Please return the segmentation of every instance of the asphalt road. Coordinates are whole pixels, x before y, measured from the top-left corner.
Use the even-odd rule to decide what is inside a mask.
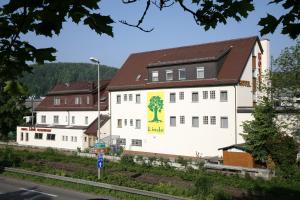
[[[0,176],[0,200],[110,200],[115,199],[110,197],[106,197],[84,193],[79,192],[46,185],[41,184],[28,181],[11,178],[10,177]]]

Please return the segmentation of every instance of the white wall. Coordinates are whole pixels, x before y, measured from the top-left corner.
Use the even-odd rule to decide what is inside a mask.
[[[36,128],[36,130],[31,131],[30,132],[29,127],[24,127],[18,126],[17,129],[17,143],[23,145],[37,146],[44,147],[61,148],[66,149],[77,150],[78,147],[82,149],[82,151],[84,147],[83,145],[84,137],[84,133],[83,135],[84,130],[78,129],[67,129],[45,128]],[[35,135],[36,131],[38,133],[42,133],[44,138],[40,139],[35,139]],[[55,140],[47,140],[47,134],[55,134]],[[63,141],[63,136],[68,136],[68,141]],[[46,129],[51,131],[49,132],[43,131],[39,131],[39,129]],[[74,140],[76,136],[77,141],[71,141],[72,136]],[[26,141],[26,133],[28,133],[28,141]],[[21,135],[23,132],[23,140],[21,140]],[[26,129],[28,130],[23,130]]]
[[[186,88],[147,90],[116,92],[111,92],[111,122],[113,135],[118,135],[122,138],[126,138],[126,149],[129,150],[170,154],[192,156],[196,156],[196,152],[199,152],[201,156],[213,156],[222,154],[216,149],[226,146],[234,144],[235,140],[235,121],[234,86],[223,86],[221,87]],[[164,92],[165,130],[165,134],[147,134],[147,92],[160,91]],[[133,94],[135,99],[135,94],[141,94],[141,104],[137,104],[133,101],[124,102],[123,94]],[[203,125],[203,116],[216,116],[216,125]],[[211,91],[216,90],[216,99],[202,99],[202,91]],[[227,116],[229,121],[229,128],[220,128],[220,116]],[[228,102],[220,102],[220,90],[228,90]],[[143,143],[142,147],[131,146],[131,139],[141,139]],[[192,103],[192,92],[199,91],[199,103]],[[199,116],[199,128],[192,127],[192,116]],[[176,103],[169,103],[169,95],[172,91],[176,93]],[[176,116],[176,127],[170,127],[169,122],[171,116]],[[141,129],[135,129],[135,119],[141,119]],[[122,99],[121,104],[116,104],[116,95],[121,95]],[[183,90],[185,94],[185,100],[179,100],[179,94]],[[185,116],[185,124],[179,124],[179,116]],[[117,128],[117,119],[122,119],[122,128]],[[130,119],[134,119],[134,126],[130,126]],[[124,119],[127,119],[127,126],[124,126]]]

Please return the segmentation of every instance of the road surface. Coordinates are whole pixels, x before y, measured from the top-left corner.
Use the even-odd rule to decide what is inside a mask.
[[[85,193],[83,193],[71,190],[59,188],[57,187],[44,185],[40,183],[36,183],[28,181],[16,179],[8,177],[2,176],[0,174],[0,200],[111,200],[115,198],[101,196]]]

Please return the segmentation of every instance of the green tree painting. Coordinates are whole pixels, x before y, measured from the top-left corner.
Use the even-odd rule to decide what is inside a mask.
[[[161,97],[157,96],[152,96],[148,105],[149,110],[154,113],[153,119],[149,122],[161,122],[163,121],[158,118],[158,112],[161,112],[163,108],[163,99],[162,101]]]

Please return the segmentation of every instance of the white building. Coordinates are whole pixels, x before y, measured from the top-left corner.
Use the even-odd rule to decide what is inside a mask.
[[[17,143],[23,145],[58,148],[73,150],[77,150],[79,148],[82,150],[94,145],[97,137],[97,121],[98,117],[97,96],[97,82],[78,82],[74,83],[57,85],[49,92],[44,100],[40,103],[36,109],[36,123],[33,127],[31,124],[17,127]],[[106,88],[109,82],[110,81],[101,81],[101,89],[100,87],[101,97],[100,99],[101,103],[101,123],[100,135],[101,139],[109,138],[110,132],[110,117],[108,113],[108,100]]]
[[[124,146],[126,151],[132,153],[144,153],[191,156],[213,156],[220,155],[219,148],[243,142],[243,138],[239,135],[243,131],[241,125],[243,121],[251,119],[251,112],[244,112],[255,105],[259,96],[259,89],[264,80],[264,75],[268,72],[270,63],[269,40],[260,41],[258,37],[250,37],[225,41],[183,47],[131,54],[122,67],[111,81],[108,87],[109,91],[112,135],[120,136],[119,143]]]

